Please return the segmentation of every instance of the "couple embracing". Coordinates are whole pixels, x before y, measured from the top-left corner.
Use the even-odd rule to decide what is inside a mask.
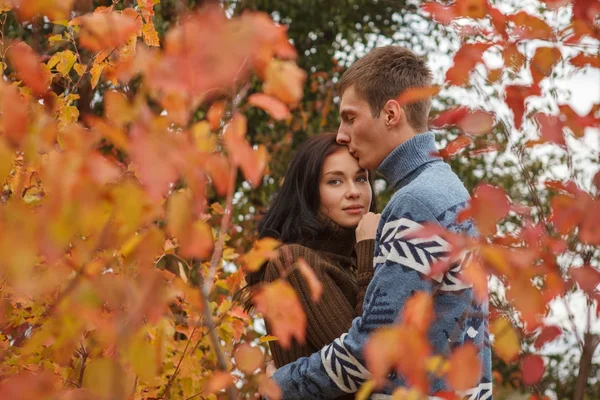
[[[275,237],[282,242],[278,257],[246,277],[250,289],[258,283],[276,280],[281,276],[281,266],[291,266],[301,257],[310,264],[323,285],[323,295],[318,302],[312,302],[308,285],[296,269],[286,277],[297,293],[307,317],[306,343],[293,342],[286,350],[274,342],[269,342],[276,369],[272,377],[282,390],[284,399],[321,399],[350,398],[370,376],[364,361],[363,350],[371,332],[397,321],[408,298],[418,292],[425,292],[433,297],[435,318],[429,330],[429,339],[435,354],[446,356],[455,348],[469,342],[477,346],[482,367],[480,383],[460,396],[472,400],[492,399],[491,358],[488,331],[487,306],[476,301],[471,287],[461,282],[456,275],[461,266],[449,270],[440,281],[428,277],[431,264],[448,253],[449,245],[442,239],[424,242],[402,233],[426,223],[436,223],[450,231],[477,234],[469,222],[458,223],[455,216],[468,205],[469,194],[460,180],[438,156],[433,135],[427,129],[431,98],[402,106],[395,100],[407,89],[432,85],[432,74],[425,61],[406,49],[394,45],[375,49],[353,64],[339,81],[341,122],[337,133],[324,133],[311,138],[301,146],[290,163],[283,185],[259,225],[260,237]],[[376,214],[372,172],[377,170],[396,191],[381,214]],[[406,385],[402,376],[390,375],[388,384],[371,398],[389,398],[394,389]],[[429,397],[449,389],[443,379],[431,377]]]

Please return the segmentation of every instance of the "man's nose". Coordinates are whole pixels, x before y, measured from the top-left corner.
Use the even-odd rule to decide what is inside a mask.
[[[350,136],[346,133],[342,123],[339,128],[336,137],[336,142],[341,145],[348,145],[350,142]]]

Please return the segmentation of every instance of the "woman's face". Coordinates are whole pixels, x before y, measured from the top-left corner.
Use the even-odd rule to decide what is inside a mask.
[[[320,204],[319,211],[341,226],[347,228],[356,227],[364,214],[368,212],[371,201],[372,193],[367,171],[359,166],[357,160],[350,155],[348,149],[344,147],[326,157],[324,161],[319,182],[320,198]]]

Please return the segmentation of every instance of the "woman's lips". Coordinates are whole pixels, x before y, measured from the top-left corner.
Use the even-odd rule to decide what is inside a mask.
[[[361,214],[364,208],[365,207],[359,206],[352,206],[342,209],[347,213],[353,215]]]

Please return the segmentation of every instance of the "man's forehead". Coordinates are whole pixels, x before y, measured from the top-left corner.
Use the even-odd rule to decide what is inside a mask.
[[[359,96],[358,96],[353,87],[351,87],[344,91],[340,100],[340,110],[342,111],[346,110],[350,111],[361,108],[364,104],[368,104]]]

